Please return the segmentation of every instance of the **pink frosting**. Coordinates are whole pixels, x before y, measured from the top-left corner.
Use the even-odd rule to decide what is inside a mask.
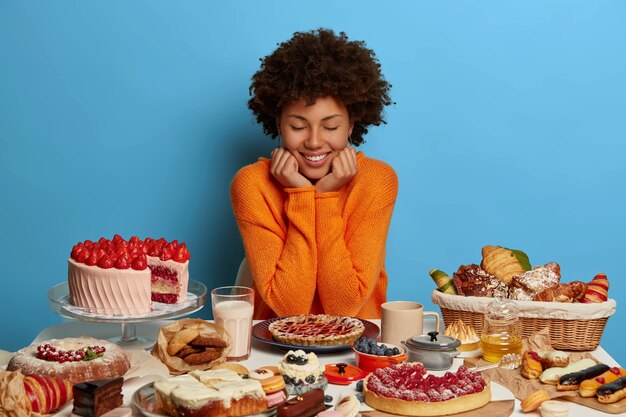
[[[106,269],[77,262],[70,258],[68,262],[68,280],[71,304],[77,306],[85,308],[88,312],[104,315],[120,316],[144,314],[151,312],[151,301],[150,272],[148,268],[138,271],[131,268],[122,270],[114,268]]]

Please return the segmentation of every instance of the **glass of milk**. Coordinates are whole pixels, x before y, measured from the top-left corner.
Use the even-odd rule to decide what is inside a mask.
[[[227,361],[242,361],[249,358],[251,346],[251,337],[252,321],[254,306],[254,290],[250,288],[241,286],[226,286],[213,289],[211,292],[212,308],[215,323],[225,329],[232,339],[232,348],[227,357]]]

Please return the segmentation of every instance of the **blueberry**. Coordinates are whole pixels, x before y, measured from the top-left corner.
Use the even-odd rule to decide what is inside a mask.
[[[314,383],[315,381],[315,377],[312,375],[308,375],[305,379],[306,382],[310,384]]]
[[[364,391],[363,390],[363,380],[359,380],[356,385],[356,390],[360,392]]]
[[[297,357],[293,354],[289,354],[286,359],[288,363],[295,363],[297,359]]]
[[[333,397],[329,395],[325,395],[324,398],[324,402],[327,403],[332,403],[333,401]]]
[[[295,363],[299,365],[303,365],[308,363],[308,358],[304,356],[300,356],[296,358]]]
[[[400,349],[399,351],[398,347],[395,347],[392,349],[393,355],[397,355],[400,354]]]
[[[377,345],[376,340],[372,338],[373,339],[368,339],[368,345],[371,347],[376,347]]]
[[[384,351],[384,356],[392,356],[393,354],[393,350],[389,348],[386,348]]]
[[[362,348],[361,352],[366,354],[370,354],[370,350],[369,347],[365,346],[367,347],[363,347],[363,350]]]

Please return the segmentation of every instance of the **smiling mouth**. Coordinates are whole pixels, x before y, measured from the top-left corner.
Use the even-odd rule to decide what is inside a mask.
[[[303,158],[308,161],[314,162],[318,162],[321,161],[327,157],[330,153],[331,152],[319,155],[306,155],[302,154]]]

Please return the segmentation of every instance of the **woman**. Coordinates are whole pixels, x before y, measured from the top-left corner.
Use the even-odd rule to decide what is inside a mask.
[[[241,169],[234,178],[231,189],[231,198],[257,295],[255,306],[255,319],[298,314],[322,313],[372,318],[380,318],[380,304],[386,301],[387,276],[384,263],[386,239],[398,187],[396,174],[387,164],[367,157],[352,148],[361,144],[369,126],[384,123],[383,108],[391,103],[388,93],[391,86],[385,81],[374,53],[361,42],[349,41],[345,33],[335,34],[332,30],[320,29],[311,32],[297,33],[262,60],[261,68],[252,78],[250,108],[266,133],[283,141],[268,159],[264,158]]]

